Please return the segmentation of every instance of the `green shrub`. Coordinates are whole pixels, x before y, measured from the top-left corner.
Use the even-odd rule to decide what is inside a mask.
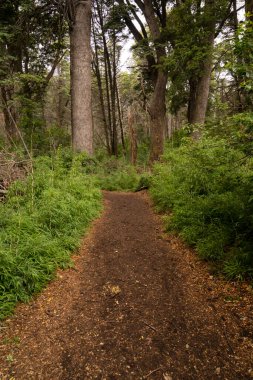
[[[78,247],[81,237],[91,222],[98,214],[101,208],[101,194],[93,178],[83,173],[82,160],[79,156],[71,160],[60,151],[55,158],[43,157],[37,158],[34,163],[34,172],[24,181],[16,181],[10,188],[7,201],[0,204],[0,298],[0,320],[10,314],[18,301],[27,301],[33,293],[40,291],[47,282],[54,277],[55,271],[58,267],[64,268],[71,265],[71,252]]]
[[[230,277],[238,277],[252,275],[253,261],[253,163],[251,157],[246,157],[244,151],[234,148],[224,140],[220,138],[204,138],[200,141],[195,143],[190,140],[177,148],[166,150],[162,163],[156,164],[151,186],[151,194],[159,210],[165,211],[174,210],[168,221],[168,229],[178,231],[189,244],[195,246],[200,256],[205,259],[215,261],[224,268],[224,273]]]

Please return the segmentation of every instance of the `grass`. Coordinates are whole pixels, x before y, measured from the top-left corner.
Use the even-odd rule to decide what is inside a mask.
[[[125,158],[119,158],[111,157],[109,158],[105,158],[97,163],[95,171],[98,182],[99,187],[104,190],[113,191],[130,191],[134,192],[142,189],[143,188],[148,188],[151,176],[149,172],[143,169],[142,165],[136,166],[131,165]]]
[[[1,252],[0,259],[0,320],[11,314],[17,302],[28,301],[33,294],[38,292],[53,278],[58,267],[65,268],[71,265],[71,254],[79,245],[81,238],[93,219],[97,217],[101,209],[101,193],[94,178],[84,173],[81,163],[83,159],[79,157],[68,159],[60,152],[55,158],[43,157],[37,158],[34,162],[34,175],[30,174],[25,181],[16,181],[10,188],[6,202],[0,204],[0,248]]]

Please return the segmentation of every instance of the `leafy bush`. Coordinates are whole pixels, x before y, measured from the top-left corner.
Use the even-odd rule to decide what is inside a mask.
[[[223,266],[223,271],[229,278],[253,275],[253,160],[245,155],[244,151],[231,147],[226,141],[219,138],[204,138],[196,144],[190,141],[178,148],[167,150],[163,158],[163,162],[155,165],[151,188],[151,194],[159,210],[165,211],[174,210],[167,222],[168,228],[178,231],[188,244],[195,246],[200,256],[205,259],[214,261]]]
[[[38,157],[34,163],[34,172],[25,181],[15,182],[9,190],[8,198],[5,203],[0,203],[0,287],[0,320],[10,314],[18,301],[27,301],[33,293],[40,291],[47,282],[53,278],[57,267],[65,268],[71,264],[70,256],[72,251],[78,247],[81,237],[91,222],[98,214],[101,207],[101,194],[93,178],[84,174],[80,163],[82,159],[78,156],[73,159],[66,158],[66,151],[53,158],[47,157]]]

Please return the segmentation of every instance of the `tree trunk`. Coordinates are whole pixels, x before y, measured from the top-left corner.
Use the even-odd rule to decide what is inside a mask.
[[[202,41],[203,48],[206,55],[205,59],[199,63],[199,68],[201,71],[201,73],[190,80],[190,95],[188,107],[188,119],[189,123],[194,124],[198,124],[203,125],[205,122],[207,108],[209,95],[211,75],[212,71],[212,63],[213,51],[215,36],[215,27],[214,10],[215,0],[205,0],[205,15],[207,20],[203,26],[204,30],[204,37]]]
[[[96,36],[94,28],[94,22],[93,24],[93,30],[94,42],[95,52],[94,61],[95,73],[97,81],[98,87],[99,96],[101,107],[103,122],[105,136],[106,144],[107,151],[110,156],[111,152],[111,151],[109,139],[109,131],[106,114],[106,109],[105,104],[103,87],[102,82],[102,78],[100,68],[98,53],[98,45],[96,40]]]
[[[151,98],[150,104],[148,109],[150,116],[151,125],[150,126],[150,135],[151,139],[150,154],[150,161],[151,163],[159,159],[162,153],[163,155],[164,143],[164,137],[166,125],[166,101],[165,97],[166,93],[167,78],[167,74],[160,70],[157,75],[157,78],[154,91]]]
[[[116,93],[117,99],[118,117],[119,124],[120,130],[121,138],[122,148],[125,155],[126,150],[124,134],[123,125],[123,119],[121,105],[119,93],[118,84],[116,84]]]
[[[137,143],[136,132],[134,126],[134,116],[132,108],[132,106],[129,106],[128,111],[128,124],[130,141],[131,155],[131,161],[132,165],[136,165],[137,157]]]
[[[107,45],[107,41],[106,36],[104,32],[104,21],[102,9],[103,11],[103,3],[96,0],[96,3],[99,21],[102,33],[103,49],[103,55],[105,68],[104,69],[105,74],[106,96],[107,104],[108,126],[108,130],[110,138],[110,153],[113,155],[117,155],[117,145],[115,150],[115,135],[115,127],[116,123],[115,114],[115,99],[113,88],[113,69],[111,59],[109,52],[109,49]]]
[[[188,101],[187,118],[189,123],[192,123],[195,106],[196,96],[196,88],[197,82],[196,78],[190,78],[189,81],[189,96]]]
[[[78,2],[75,11],[75,19],[70,32],[70,48],[71,70],[71,108],[72,130],[72,140],[73,150],[80,152],[84,151],[89,154],[93,154],[93,128],[92,115],[91,92],[91,49],[90,45],[91,25],[91,0],[85,0],[87,1]]]
[[[235,112],[242,112],[244,107],[243,100],[243,96],[241,84],[243,80],[243,79],[242,75],[238,72],[234,74],[235,85],[236,87],[236,99],[237,101],[235,107]],[[235,42],[238,43],[238,28],[239,24],[237,8],[237,0],[233,0],[233,22],[234,34]],[[242,61],[241,57],[238,55],[234,58],[238,61],[238,65],[242,65]]]
[[[112,128],[113,132],[112,149],[112,153],[117,156],[118,156],[118,135],[116,117],[116,90],[117,80],[116,59],[116,39],[115,30],[113,30],[112,41],[112,46],[113,44],[112,51],[112,73],[111,94],[112,114]]]
[[[211,75],[212,69],[212,53],[214,41],[214,32],[210,38],[210,45],[209,43],[210,50],[206,59],[203,64],[202,72],[200,77],[198,78],[195,89],[195,97],[193,101],[193,106],[190,114],[190,118],[189,122],[192,124],[204,124],[205,122],[206,113],[207,109],[210,86]]]

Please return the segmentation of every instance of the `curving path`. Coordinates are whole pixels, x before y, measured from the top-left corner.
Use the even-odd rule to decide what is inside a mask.
[[[145,194],[110,193],[105,191],[105,211],[101,218],[95,223],[78,256],[74,257],[75,267],[58,273],[57,277],[40,296],[27,305],[19,306],[14,317],[10,318],[2,328],[0,352],[0,379],[72,380],[100,379],[108,380],[125,379],[194,380],[198,379],[211,380],[217,379],[228,380],[251,379],[250,361],[253,357],[248,348],[243,346],[240,326],[232,320],[226,308],[219,315],[212,286],[217,286],[204,267],[176,240],[163,234],[159,217],[154,214]]]

